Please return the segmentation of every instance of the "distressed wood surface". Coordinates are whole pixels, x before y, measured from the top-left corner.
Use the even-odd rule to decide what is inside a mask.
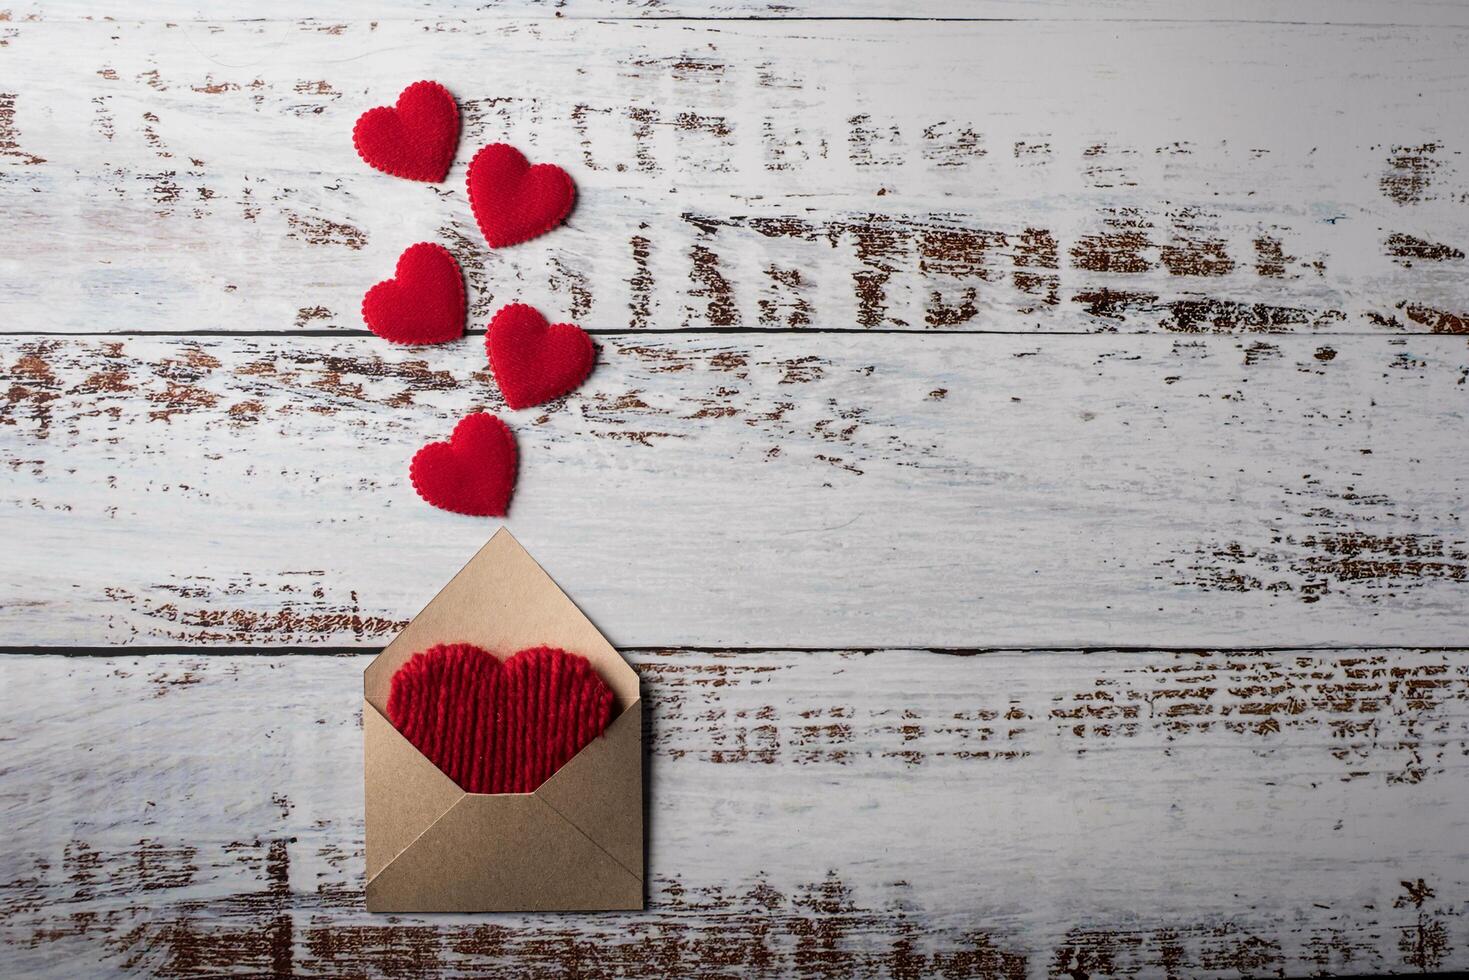
[[[11,707],[0,743],[0,976],[467,976],[1177,978],[1421,972],[1469,967],[1469,533],[1465,533],[1469,378],[1469,117],[1463,112],[1469,5],[1454,2],[1115,0],[1105,2],[637,0],[126,4],[57,0],[0,9],[0,690]],[[505,414],[524,458],[509,524],[640,670],[648,703],[649,910],[641,915],[373,917],[362,909],[359,671],[494,527],[422,506],[403,478],[412,451],[476,407]],[[465,263],[474,325],[514,298],[592,329],[602,354],[588,387],[539,411],[503,412],[476,336],[446,349],[392,350],[360,329],[359,296],[414,240],[440,240]],[[462,171],[474,147],[501,139],[573,171],[581,199],[566,228],[505,253],[483,250],[462,198]],[[349,145],[352,120],[417,77],[438,77],[461,97],[466,135],[445,186],[410,185],[365,170]]]
[[[1451,643],[1469,627],[1469,442],[1465,442],[1469,341],[1462,337],[1242,338],[847,335],[773,335],[602,336],[599,368],[578,394],[542,409],[508,413],[486,373],[480,343],[411,351],[353,338],[5,338],[0,353],[14,380],[0,409],[0,459],[7,473],[0,522],[10,559],[0,573],[9,596],[0,620],[9,635],[48,644],[382,644],[482,544],[495,522],[443,514],[420,503],[405,479],[412,452],[478,407],[502,413],[515,430],[523,461],[508,523],[617,645],[854,646]]]
[[[600,330],[803,329],[1462,333],[1469,329],[1469,187],[1461,154],[1469,143],[1469,116],[1462,111],[1464,28],[1162,23],[1099,31],[1093,23],[757,22],[420,21],[128,23],[64,20],[10,21],[0,91],[0,238],[15,244],[0,261],[10,292],[3,329],[13,332],[361,330],[360,296],[412,241],[440,240],[467,265],[475,323],[517,297]],[[573,170],[581,195],[568,227],[516,250],[485,251],[462,193],[463,169],[474,147],[502,138]],[[443,188],[384,178],[357,160],[348,137],[356,115],[425,73],[446,82],[465,107],[464,153]]]
[[[875,18],[884,19],[1127,21],[1142,19],[1296,24],[1469,26],[1469,12],[1456,0],[1234,0],[1226,5],[1210,0],[1102,0],[1080,4],[1066,0],[914,0],[898,6],[888,0],[408,0],[399,3],[388,0],[320,0],[306,8],[286,0],[152,0],[144,10],[120,0],[111,3],[79,0],[22,0],[3,12],[9,20],[47,19],[178,20],[242,19],[309,20],[382,20],[439,17],[449,19],[498,17],[615,18]]]
[[[164,977],[207,977],[233,972],[311,976],[1047,977],[1112,976],[1241,977],[1438,970],[1460,962],[1469,939],[1469,810],[1462,805],[1469,726],[1469,651],[1388,650],[1082,653],[1028,651],[957,657],[911,650],[786,652],[631,651],[649,703],[649,909],[645,914],[371,917],[362,910],[358,686],[367,657],[5,657],[0,674],[11,700],[2,788],[8,841],[0,856],[0,930],[11,975],[73,977],[115,970]]]

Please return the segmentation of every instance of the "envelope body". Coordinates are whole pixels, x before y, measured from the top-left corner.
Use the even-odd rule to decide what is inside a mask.
[[[644,862],[641,709],[637,674],[514,538],[502,528],[365,670],[363,714],[366,836],[367,908],[373,912],[641,910],[644,902]],[[473,643],[504,658],[526,647],[548,645],[586,656],[616,695],[616,714],[609,727],[531,794],[466,794],[389,723],[385,709],[392,675],[413,654],[440,643]]]

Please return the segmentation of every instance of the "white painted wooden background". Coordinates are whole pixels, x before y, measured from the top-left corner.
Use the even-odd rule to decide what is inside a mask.
[[[1174,977],[1444,971],[1469,966],[1469,535],[1464,526],[1469,460],[1467,4],[1074,2],[764,3],[216,4],[181,3],[22,3],[0,12],[0,684],[10,708],[0,754],[0,975],[30,975]],[[482,406],[514,426],[525,460],[508,524],[640,669],[649,703],[649,910],[630,916],[374,917],[362,911],[359,669],[496,526],[427,509],[404,479],[412,451]],[[510,298],[583,323],[602,349],[589,385],[545,409],[506,413],[485,368],[479,324]],[[466,265],[476,335],[448,348],[392,349],[361,329],[359,297],[408,243],[446,244]],[[498,138],[572,170],[581,198],[566,228],[503,254],[484,250],[461,191],[472,149]],[[352,120],[420,76],[440,79],[462,100],[466,136],[449,182],[430,188],[367,171],[350,148]]]

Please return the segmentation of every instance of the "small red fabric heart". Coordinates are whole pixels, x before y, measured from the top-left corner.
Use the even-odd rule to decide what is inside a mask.
[[[524,304],[509,304],[496,313],[487,330],[486,346],[492,372],[509,406],[516,410],[546,402],[575,390],[589,375],[595,363],[596,349],[589,335],[578,326],[567,323],[550,324],[536,309]]]
[[[415,654],[393,675],[387,707],[389,720],[409,742],[468,793],[530,793],[606,729],[612,718],[614,695],[586,658],[557,648],[543,647],[525,649],[504,661],[472,644],[442,644]]]
[[[368,110],[356,120],[352,139],[360,157],[373,168],[395,176],[418,181],[439,182],[445,178],[452,163],[459,137],[460,123],[458,108],[451,93],[441,85],[432,81],[418,81],[404,89],[394,107],[379,106]]]
[[[468,167],[467,188],[471,209],[488,244],[494,248],[506,247],[538,237],[559,225],[571,211],[575,197],[575,185],[564,169],[551,164],[531,165],[517,149],[507,144],[493,144],[480,149]]]
[[[429,443],[418,450],[410,465],[410,480],[422,499],[434,506],[451,512],[475,516],[504,516],[515,484],[517,455],[514,438],[506,424],[491,414],[475,413],[463,418],[456,426],[449,441]]]
[[[418,345],[442,343],[459,337],[463,332],[466,304],[463,280],[457,261],[447,249],[432,243],[418,243],[405,250],[397,260],[394,277],[377,283],[363,296],[362,311],[364,321],[373,333],[393,343]]]

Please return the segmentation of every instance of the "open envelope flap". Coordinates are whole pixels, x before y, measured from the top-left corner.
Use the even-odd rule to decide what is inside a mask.
[[[464,791],[402,736],[371,704],[363,702],[367,876],[371,879],[465,795]]]
[[[643,878],[643,795],[642,791],[641,702],[637,701],[614,720],[601,737],[596,738],[534,791],[534,795],[568,820],[637,878]]]
[[[643,883],[600,847],[534,795],[526,794],[466,795],[366,885],[369,911],[587,911],[643,908]]]
[[[547,645],[585,656],[616,695],[618,708],[623,710],[639,698],[638,675],[503,526],[365,670],[365,698],[385,716],[392,675],[414,654],[440,643],[471,643],[505,658],[524,648]]]

